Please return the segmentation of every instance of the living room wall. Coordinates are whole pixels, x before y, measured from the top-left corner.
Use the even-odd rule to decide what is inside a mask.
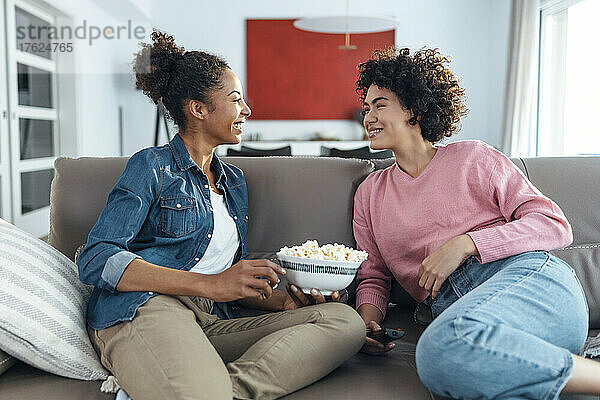
[[[131,80],[130,68],[131,55],[137,47],[137,41],[128,39],[96,40],[90,44],[87,39],[73,38],[73,63],[66,68],[59,70],[59,79],[72,82],[72,91],[59,93],[59,96],[67,97],[73,108],[60,110],[61,136],[69,136],[61,138],[61,155],[72,156],[95,156],[118,155],[120,151],[119,124],[119,106],[132,107],[140,114],[135,107],[139,105],[144,109],[148,108],[145,99],[137,94]],[[73,29],[84,24],[88,27],[93,25],[99,27],[124,25],[130,19],[133,26],[144,26],[148,33],[150,29],[149,18],[150,0],[31,0],[41,9],[55,12],[65,17],[56,22],[58,27],[70,25]],[[67,124],[74,129],[63,129]]]
[[[368,2],[350,1],[350,13],[361,15],[395,15],[401,23],[396,31],[396,45],[415,49],[425,46],[439,47],[443,53],[453,56],[452,67],[461,78],[467,93],[470,112],[457,139],[477,138],[496,146],[500,144],[503,107],[507,70],[507,49],[509,37],[510,0],[426,0],[420,1],[375,0]],[[200,49],[220,54],[226,59],[245,85],[245,20],[249,18],[292,18],[306,16],[345,14],[345,0],[302,0],[268,0],[190,1],[174,3],[161,0],[151,0],[151,19],[152,25],[175,35],[177,42],[189,49]],[[317,130],[333,133],[342,138],[355,139],[360,138],[361,130],[355,122],[338,120],[298,121],[265,121],[249,120],[245,129],[248,133],[261,132],[264,139],[307,138]],[[139,103],[125,117],[125,153],[129,154],[152,143],[154,110]],[[142,93],[130,94],[132,101]]]
[[[415,49],[425,46],[439,47],[444,53],[453,56],[452,66],[461,78],[467,93],[470,112],[464,121],[461,133],[456,139],[477,138],[496,146],[500,144],[506,76],[511,2],[507,0],[424,0],[416,2],[389,0],[362,2],[350,0],[350,13],[362,15],[394,15],[401,21],[396,31],[395,44]],[[80,19],[86,18],[103,25],[124,23],[129,19],[146,25],[148,32],[154,26],[175,35],[177,42],[189,49],[201,49],[219,54],[225,57],[245,85],[246,64],[245,21],[250,18],[290,18],[321,15],[345,14],[345,0],[317,1],[268,0],[180,1],[175,4],[163,0],[95,1],[57,0],[53,2],[75,11]],[[128,155],[153,143],[155,107],[135,86],[130,63],[137,46],[136,40],[98,43],[82,49],[78,57],[78,91],[76,100],[78,104],[78,127],[77,150],[68,154],[93,156]],[[343,120],[262,121],[250,119],[245,128],[247,133],[261,132],[264,139],[307,139],[318,130],[343,139],[359,139],[362,134],[360,126],[353,121]],[[122,112],[121,127],[119,121],[119,106]]]

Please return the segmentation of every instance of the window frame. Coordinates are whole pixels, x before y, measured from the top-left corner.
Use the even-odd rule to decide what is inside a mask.
[[[59,117],[60,112],[58,78],[58,55],[54,56],[51,60],[19,50],[16,45],[16,31],[15,20],[17,7],[55,26],[57,25],[58,16],[54,15],[31,3],[21,0],[6,0],[6,50],[8,70],[8,92],[9,108],[11,112],[9,123],[10,127],[11,183],[12,222],[19,227],[39,237],[44,236],[49,233],[49,214],[50,206],[42,207],[26,213],[22,213],[22,183],[21,178],[23,173],[53,169],[55,160],[61,153],[61,147]],[[37,68],[51,73],[52,103],[52,108],[19,105],[18,96],[17,63]],[[27,118],[49,120],[54,121],[53,138],[53,156],[24,160],[20,160],[20,118]]]
[[[563,156],[572,154],[565,154],[565,134],[564,123],[566,107],[566,100],[567,78],[558,81],[551,79],[556,76],[566,76],[567,68],[567,45],[568,9],[585,0],[540,0],[539,25],[537,75],[537,108],[535,138],[535,156]],[[546,24],[552,16],[560,18],[559,14],[565,12],[563,24],[556,25],[552,31]],[[553,35],[549,45],[547,41],[549,32]],[[554,44],[562,42],[558,47]]]

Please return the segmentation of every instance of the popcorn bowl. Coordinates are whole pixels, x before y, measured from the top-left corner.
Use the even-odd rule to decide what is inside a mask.
[[[333,291],[338,291],[346,288],[351,284],[362,261],[355,262],[351,261],[323,260],[288,255],[284,254],[281,251],[276,254],[280,264],[286,271],[286,278],[288,282],[293,284],[301,289],[304,293],[309,294],[312,287],[320,290],[323,295],[327,296],[331,295]]]

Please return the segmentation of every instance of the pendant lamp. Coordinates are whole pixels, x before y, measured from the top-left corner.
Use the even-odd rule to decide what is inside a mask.
[[[321,16],[300,18],[294,21],[293,25],[298,29],[312,32],[325,33],[341,33],[345,34],[345,44],[337,47],[341,50],[355,50],[356,46],[350,44],[350,34],[363,33],[372,33],[396,29],[398,22],[394,17],[370,16],[353,16],[349,15],[349,0],[346,0],[346,16]]]

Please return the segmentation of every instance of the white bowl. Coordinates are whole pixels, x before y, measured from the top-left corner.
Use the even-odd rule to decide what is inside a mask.
[[[309,294],[312,288],[319,289],[323,295],[330,295],[334,291],[338,291],[344,289],[349,286],[362,262],[339,261],[333,260],[319,260],[301,257],[291,256],[278,252],[277,257],[281,266],[286,270],[286,277],[287,281],[300,288],[304,293]]]

